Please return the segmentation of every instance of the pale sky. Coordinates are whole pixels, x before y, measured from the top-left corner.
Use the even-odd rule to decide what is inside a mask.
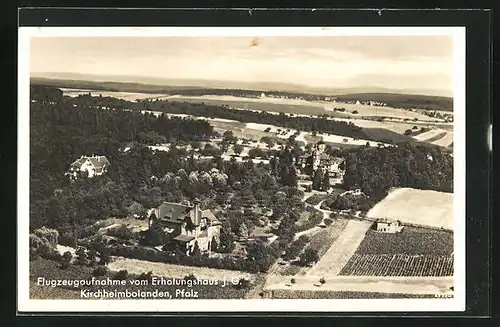
[[[49,72],[78,73],[104,75],[128,75],[161,78],[197,79],[260,82],[278,82],[299,84],[317,87],[376,87],[448,90],[453,89],[453,40],[451,36],[321,36],[317,37],[259,37],[255,39],[244,37],[69,37],[31,38],[31,73]]]

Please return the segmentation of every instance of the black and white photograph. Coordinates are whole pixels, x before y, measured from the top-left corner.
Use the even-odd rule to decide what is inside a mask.
[[[465,303],[465,27],[156,27],[140,28],[118,27],[22,27],[19,31],[19,202],[19,306],[34,311],[340,311],[462,311]]]

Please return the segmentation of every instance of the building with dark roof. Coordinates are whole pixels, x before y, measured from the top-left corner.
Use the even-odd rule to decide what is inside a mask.
[[[211,247],[211,243],[219,238],[221,225],[220,221],[216,217],[211,210],[201,210],[199,201],[195,200],[192,204],[187,202],[183,203],[176,203],[164,202],[157,208],[153,210],[156,217],[157,223],[160,223],[165,233],[170,235],[172,240],[179,243],[189,254],[193,249],[196,242],[201,251],[208,251]]]

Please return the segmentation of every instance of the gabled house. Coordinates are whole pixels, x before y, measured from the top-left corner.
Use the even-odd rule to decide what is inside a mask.
[[[71,164],[68,171],[65,175],[69,176],[73,180],[78,178],[81,173],[86,173],[87,177],[91,178],[95,176],[99,176],[105,174],[110,164],[109,160],[104,156],[94,156],[82,156]]]
[[[192,204],[187,202],[185,203],[177,203],[163,202],[158,208],[154,209],[154,213],[158,222],[163,229],[165,233],[170,235],[171,240],[178,243],[182,249],[186,249],[186,253],[190,253],[193,249],[196,242],[201,251],[208,251],[211,247],[211,243],[219,238],[221,226],[221,222],[216,217],[211,210],[201,210],[199,200],[195,200]]]
[[[390,233],[398,233],[402,231],[403,227],[400,222],[401,221],[395,221],[383,219],[384,220],[379,220],[374,223],[373,229],[377,231],[377,232]]]

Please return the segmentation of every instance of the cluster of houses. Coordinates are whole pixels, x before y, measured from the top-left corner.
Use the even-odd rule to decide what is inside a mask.
[[[301,173],[306,174],[311,171],[313,175],[317,170],[321,170],[324,174],[328,174],[332,185],[342,183],[345,172],[345,160],[342,158],[334,157],[326,153],[326,145],[323,141],[319,141],[311,150],[310,152],[301,156],[296,162],[296,167]]]
[[[356,100],[348,100],[344,101],[337,101],[340,102],[348,104],[365,105],[372,106],[385,107],[388,105],[385,103],[376,101],[368,100],[364,101]]]

